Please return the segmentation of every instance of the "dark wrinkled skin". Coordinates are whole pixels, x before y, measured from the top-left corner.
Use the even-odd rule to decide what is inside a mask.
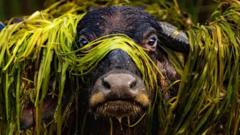
[[[65,134],[78,134],[82,133],[85,135],[103,135],[110,134],[111,130],[113,135],[143,135],[147,134],[147,125],[151,124],[151,131],[153,135],[160,134],[162,129],[159,129],[157,111],[159,110],[154,110],[153,122],[147,122],[148,118],[146,115],[140,123],[133,127],[128,127],[128,113],[131,124],[135,122],[145,113],[155,97],[154,89],[152,93],[147,92],[140,73],[132,60],[127,53],[120,50],[114,50],[107,55],[97,66],[92,72],[83,77],[83,81],[80,77],[76,83],[81,87],[78,94],[79,95],[77,103],[72,109],[70,116],[64,125],[63,132]],[[182,33],[174,38],[167,32],[171,32],[176,28],[174,27],[169,28],[161,25],[165,23],[160,23],[151,16],[139,8],[127,7],[110,7],[91,11],[79,22],[77,29],[76,44],[73,45],[73,49],[77,49],[83,46],[87,42],[94,40],[102,36],[112,34],[125,34],[131,38],[137,43],[144,48],[163,74],[164,78],[159,78],[159,85],[161,89],[161,93],[172,82],[179,78],[176,72],[170,63],[165,52],[161,48],[161,46],[166,46],[173,49],[173,45],[168,46],[167,44],[175,44],[186,45],[187,37]],[[100,92],[104,93],[108,87],[111,88],[110,95],[109,93],[104,95],[104,100],[99,100],[95,101],[94,95]],[[126,78],[131,84],[129,87],[133,84],[133,88],[139,88],[134,92],[129,92],[131,89],[125,87],[124,81],[119,80],[119,78]],[[119,83],[123,83],[123,85],[119,86],[113,80],[114,88],[112,88],[103,81],[106,77],[111,83],[112,79],[118,79]],[[77,93],[69,93],[68,88],[77,84],[71,84],[67,79],[65,92],[65,96]],[[111,106],[107,110],[107,112],[98,112],[98,111],[106,103]],[[176,51],[188,52],[188,47],[176,46]],[[137,113],[133,113],[127,109],[131,106],[137,110]],[[138,80],[136,84],[131,82],[132,77]],[[141,95],[140,102],[134,98]],[[156,44],[152,45],[152,39],[156,39]],[[119,116],[123,117],[121,122],[118,121]],[[46,113],[52,114],[48,112],[51,108],[46,109]],[[172,89],[172,92],[176,90],[177,86]],[[168,97],[170,93],[163,93]],[[113,110],[115,103],[117,109]],[[86,122],[83,128],[84,120]],[[27,113],[23,115],[29,116]],[[32,121],[27,119],[24,121]],[[43,109],[43,114],[45,113]]]

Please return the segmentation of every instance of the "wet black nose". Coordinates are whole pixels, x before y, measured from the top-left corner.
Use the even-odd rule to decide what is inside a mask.
[[[99,91],[100,92],[104,93],[105,97],[106,95],[107,100],[130,100],[134,98],[140,91],[144,92],[145,90],[144,82],[137,76],[129,73],[111,73],[104,76],[97,81],[96,86]]]

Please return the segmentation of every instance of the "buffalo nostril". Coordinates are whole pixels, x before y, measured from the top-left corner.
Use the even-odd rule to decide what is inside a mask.
[[[102,81],[102,85],[107,89],[111,89],[111,86],[109,82],[103,78]]]
[[[137,81],[135,80],[131,82],[129,86],[132,90],[137,84]]]

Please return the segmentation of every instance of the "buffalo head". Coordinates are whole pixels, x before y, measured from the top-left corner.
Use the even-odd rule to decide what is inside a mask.
[[[73,46],[76,49],[83,47],[95,39],[112,34],[125,34],[133,40],[140,46],[146,50],[146,52],[159,68],[160,71],[166,76],[161,85],[167,85],[168,83],[177,79],[177,74],[176,72],[169,62],[166,53],[163,51],[162,46],[170,48],[177,51],[186,52],[188,51],[188,43],[186,35],[182,32],[177,31],[176,27],[164,22],[160,22],[139,8],[129,7],[121,6],[123,7],[110,7],[94,10],[85,15],[82,20],[78,23],[77,32],[77,43]],[[132,59],[127,53],[120,49],[116,49],[107,54],[97,66],[97,67],[85,76],[85,80],[88,80],[88,86],[83,90],[88,92],[88,96],[87,100],[89,104],[89,109],[97,115],[107,117],[116,117],[135,116],[144,113],[149,106],[151,105],[154,94],[148,91],[145,82],[144,84],[143,76]],[[87,85],[81,82],[83,86]]]

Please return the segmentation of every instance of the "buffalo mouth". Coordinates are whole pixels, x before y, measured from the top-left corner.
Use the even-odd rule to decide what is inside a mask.
[[[137,94],[134,98],[124,99],[119,98],[113,99],[107,99],[103,92],[99,92],[91,96],[90,101],[90,107],[92,111],[96,114],[100,116],[109,117],[124,117],[141,115],[142,113],[146,112],[147,109],[150,105],[150,100],[146,93],[141,93]]]
[[[134,101],[122,100],[115,100],[111,101],[107,101],[96,106],[95,109],[94,108],[96,114],[107,117],[123,117],[134,116],[140,114],[145,111],[146,107],[143,106],[139,103]]]

